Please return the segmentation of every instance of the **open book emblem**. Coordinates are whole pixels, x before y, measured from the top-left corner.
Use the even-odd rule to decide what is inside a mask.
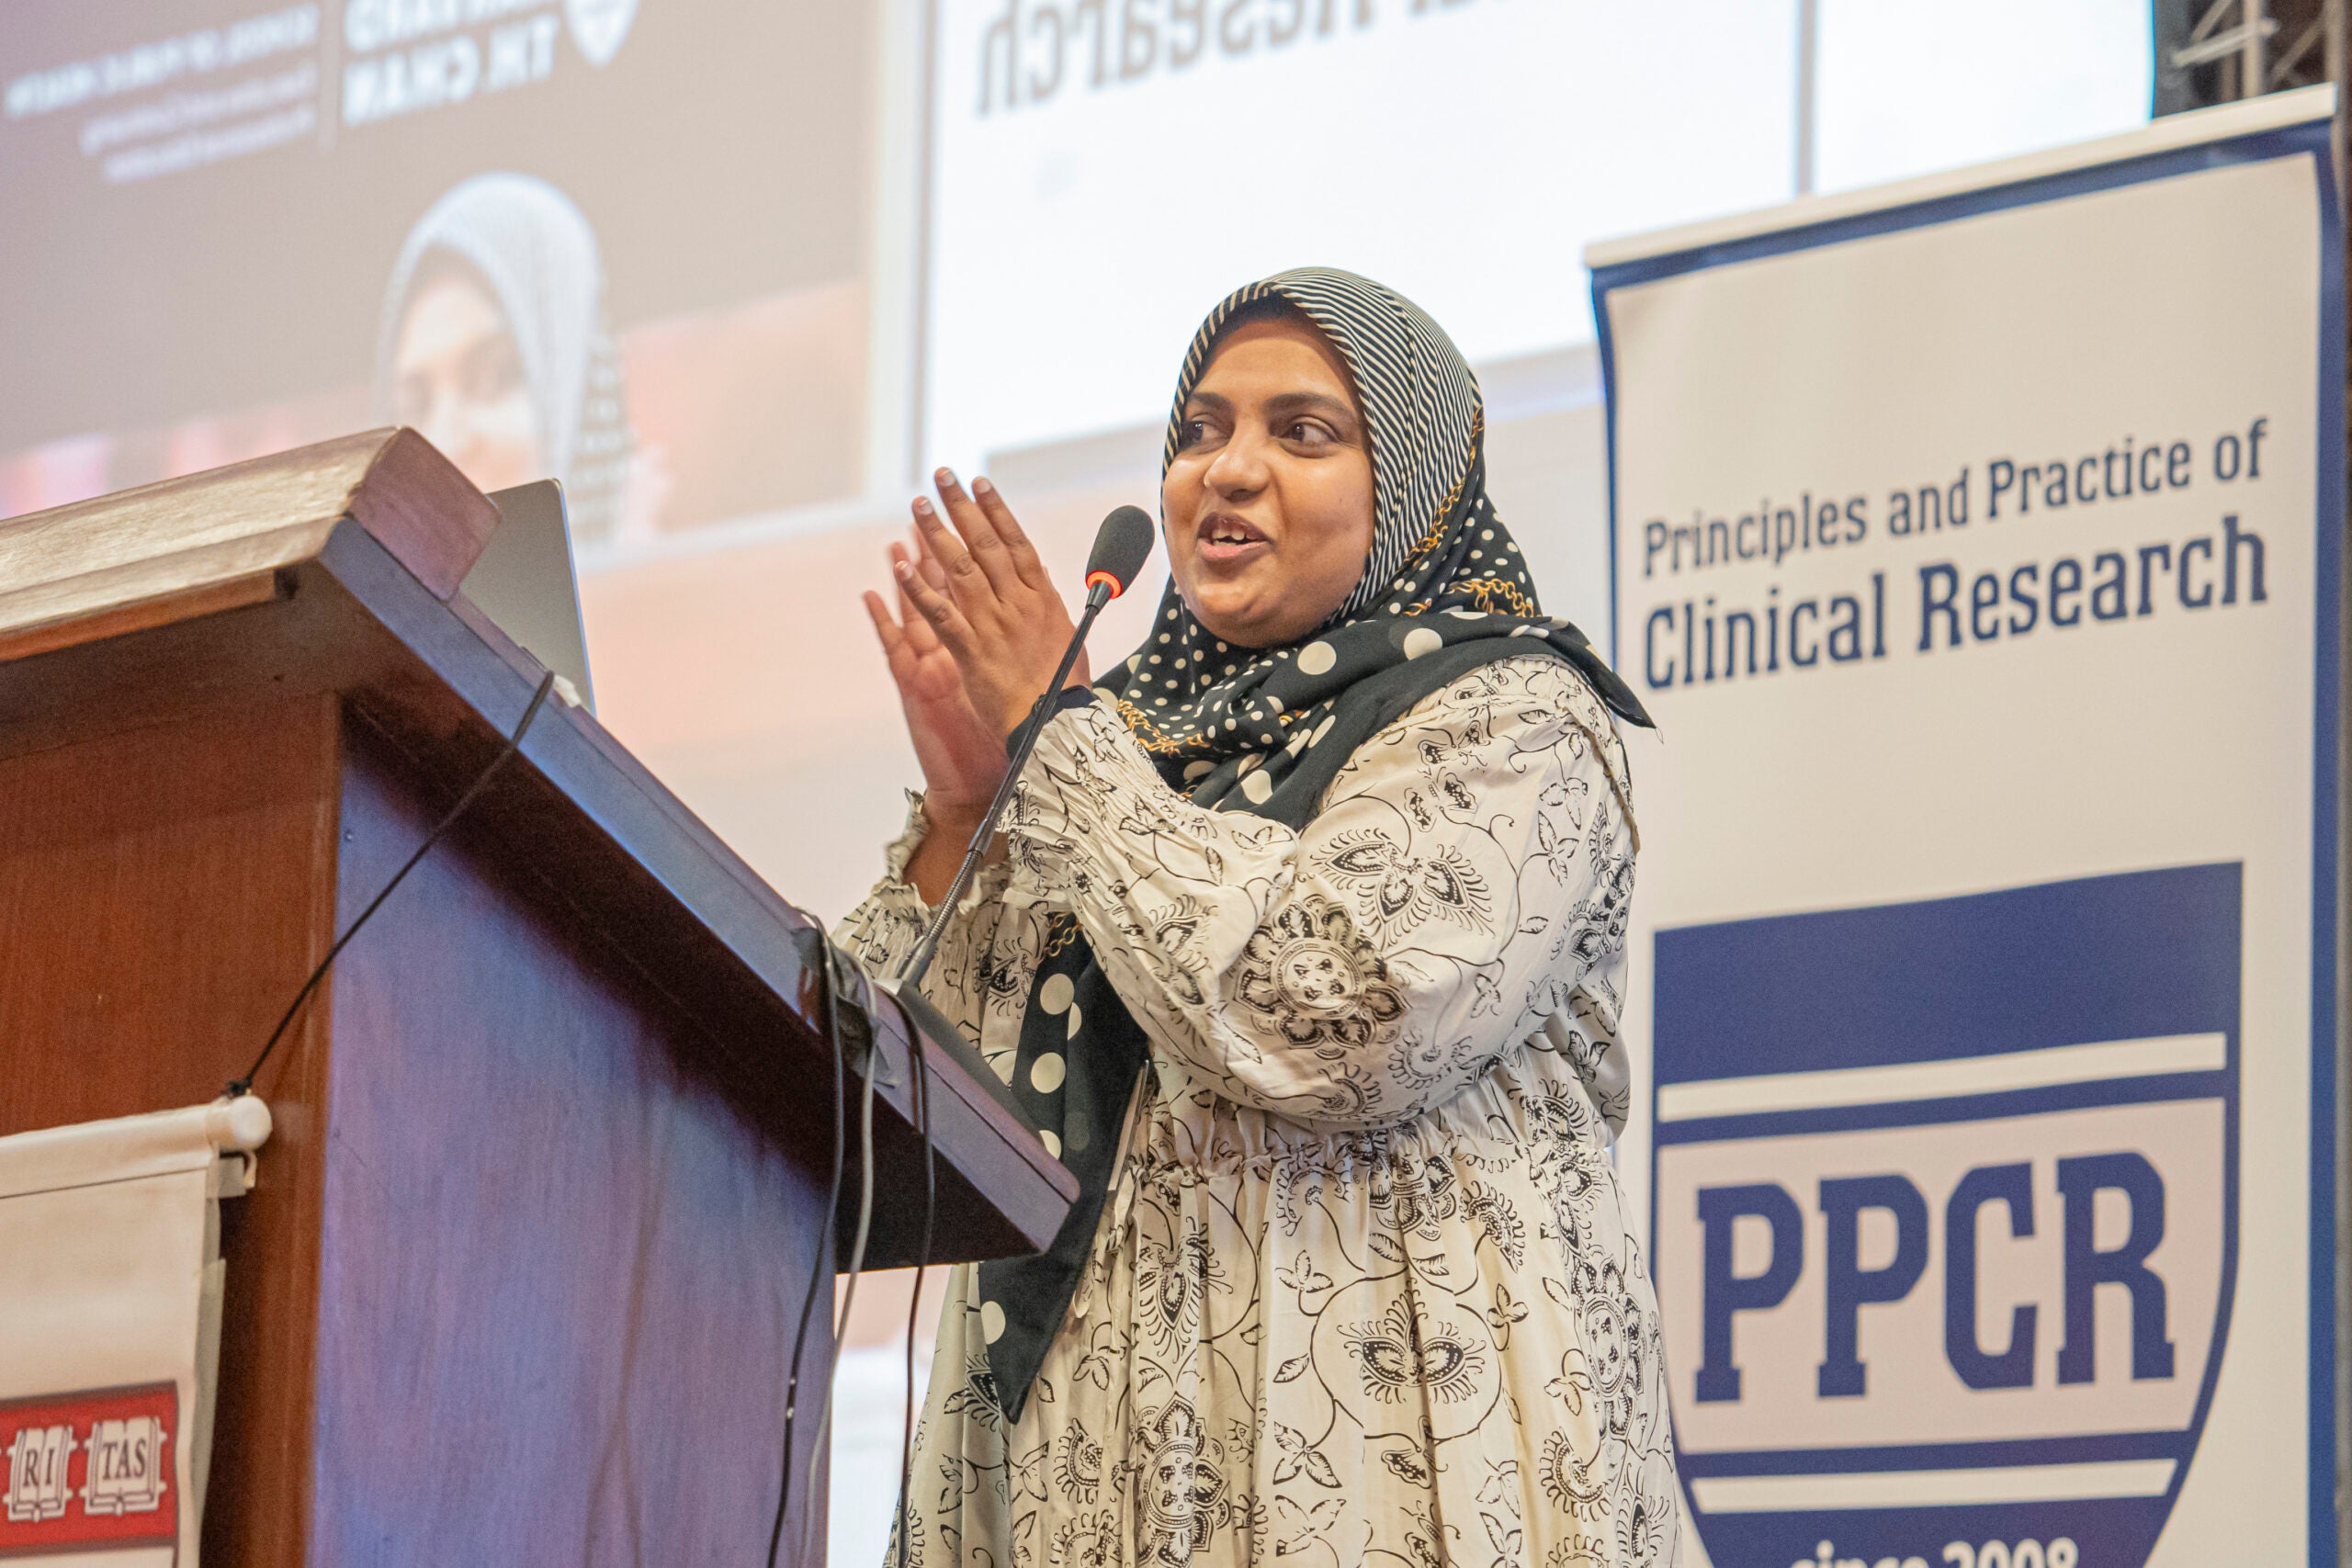
[[[154,1416],[96,1421],[86,1444],[86,1481],[82,1490],[85,1511],[95,1515],[119,1516],[159,1509],[166,1484],[162,1469],[165,1438],[163,1422]]]
[[[8,1468],[5,1498],[6,1517],[14,1523],[34,1523],[62,1517],[71,1494],[68,1478],[71,1457],[77,1447],[71,1426],[62,1423],[17,1428],[6,1450]]]

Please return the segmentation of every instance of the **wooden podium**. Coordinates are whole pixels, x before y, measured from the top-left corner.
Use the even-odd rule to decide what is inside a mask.
[[[202,1556],[219,1566],[761,1562],[778,1486],[786,1360],[820,1239],[834,1130],[820,937],[584,713],[550,697],[511,762],[343,954],[255,1085],[277,1118],[254,1193],[224,1208],[227,1303]],[[493,507],[413,432],[380,431],[0,524],[0,1134],[204,1102],[243,1072],[314,964],[503,744],[544,672],[455,592],[498,517]],[[1002,1104],[968,1053],[929,1047],[940,1261],[1006,1255],[1046,1245],[1074,1196],[1074,1181]],[[882,1058],[872,1268],[913,1262],[922,1203],[908,1032],[887,1001],[866,1015],[843,1006]],[[822,1561],[824,1475],[806,1393],[786,1557]],[[804,1390],[831,1371],[830,1289],[804,1364]]]

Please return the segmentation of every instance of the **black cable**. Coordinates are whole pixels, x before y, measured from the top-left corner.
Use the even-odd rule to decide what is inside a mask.
[[[935,1166],[929,1102],[928,1051],[919,1029],[910,1029],[915,1069],[913,1103],[923,1145],[925,1184],[924,1216],[921,1246],[908,1317],[906,1357],[907,1378],[899,1504],[898,1568],[907,1568],[910,1540],[911,1467],[916,1401],[915,1376],[915,1341],[923,1279],[933,1249],[935,1215]]]
[[[224,1091],[231,1100],[245,1095],[295,1017],[328,972],[336,958],[406,877],[475,801],[491,780],[515,752],[552,689],[557,676],[549,671],[539,683],[523,715],[498,754],[482,770],[470,785],[315,966],[278,1021],[245,1076],[229,1080]]]
[[[792,1488],[794,1447],[800,1373],[806,1342],[820,1283],[830,1283],[833,1278],[832,1258],[839,1203],[844,1178],[847,1143],[845,1071],[842,1043],[838,953],[820,927],[819,932],[824,942],[829,1044],[832,1057],[834,1090],[834,1136],[831,1179],[818,1247],[799,1317],[788,1370],[779,1494],[766,1560],[769,1568],[775,1568]]]
[[[860,1179],[854,1227],[844,1283],[837,1282],[839,1299],[833,1325],[833,1337],[837,1348],[845,1336],[866,1252],[874,1207],[875,1174],[873,1112],[881,1055],[878,1041],[871,1042],[858,1070],[862,1083],[858,1133]],[[824,1381],[813,1445],[827,1444],[835,1377],[830,1376]]]

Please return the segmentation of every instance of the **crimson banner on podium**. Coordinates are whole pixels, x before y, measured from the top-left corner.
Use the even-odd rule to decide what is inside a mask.
[[[0,1137],[0,1258],[7,1260],[0,1301],[0,1561],[82,1568],[194,1568],[198,1559],[225,1278],[217,1203],[249,1190],[257,1150],[271,1131],[266,1106],[251,1097],[175,1111]]]

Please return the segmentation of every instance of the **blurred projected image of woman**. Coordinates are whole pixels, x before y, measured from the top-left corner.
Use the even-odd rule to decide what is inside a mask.
[[[565,195],[543,180],[510,172],[469,177],[437,200],[410,231],[392,271],[379,333],[376,395],[380,415],[418,429],[484,491],[553,476],[563,482],[571,528],[580,538],[608,536],[620,523],[632,445],[618,361],[602,321],[604,277],[597,241],[585,217]]]
[[[1182,362],[1164,446],[1161,514],[1172,580],[1145,642],[1126,660],[1054,694],[987,870],[948,918],[924,991],[995,1070],[1080,1189],[1062,1232],[1043,1256],[958,1266],[948,1285],[891,1559],[903,1568],[1126,1567],[1668,1568],[1678,1558],[1679,1511],[1656,1301],[1609,1151],[1629,1109],[1630,1068],[1618,1034],[1636,840],[1623,726],[1649,724],[1641,704],[1571,624],[1544,614],[1517,546],[1487,493],[1479,388],[1444,331],[1396,292],[1345,272],[1305,268],[1244,286],[1207,315]],[[1072,620],[1003,493],[942,470],[892,561],[893,592],[866,596],[926,784],[871,896],[841,930],[873,975],[899,974],[1008,768],[1007,739],[1047,693]]]

